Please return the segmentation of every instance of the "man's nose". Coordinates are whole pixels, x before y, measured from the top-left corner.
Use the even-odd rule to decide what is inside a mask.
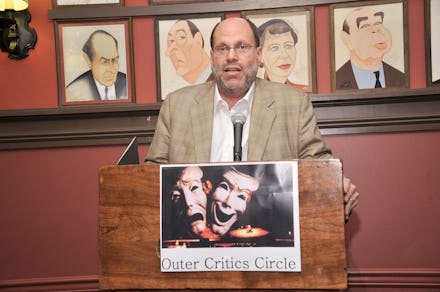
[[[115,62],[111,62],[109,68],[109,70],[113,73],[117,72],[119,68],[119,65],[117,61],[113,61]]]
[[[195,203],[195,202],[192,195],[191,191],[189,189],[185,189],[183,190],[185,201],[187,206],[190,207],[194,205]]]
[[[171,53],[176,49],[176,45],[177,44],[173,43],[169,45],[166,50],[165,55],[168,57],[173,54]]]
[[[230,48],[228,52],[227,53],[227,59],[230,60],[234,60],[238,58],[238,54],[236,52],[234,48]]]
[[[372,33],[375,33],[379,31],[380,30],[378,26],[374,25],[371,26]]]

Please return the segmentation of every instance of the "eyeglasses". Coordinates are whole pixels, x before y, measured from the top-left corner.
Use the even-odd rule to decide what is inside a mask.
[[[214,55],[219,56],[224,56],[228,55],[231,49],[238,55],[243,55],[248,53],[250,48],[254,47],[254,46],[246,44],[241,44],[237,46],[232,48],[228,46],[224,45],[225,46],[217,46],[213,48]]]

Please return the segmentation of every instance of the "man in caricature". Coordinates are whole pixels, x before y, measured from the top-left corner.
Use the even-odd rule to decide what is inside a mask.
[[[242,215],[246,211],[248,203],[250,202],[253,194],[259,187],[259,181],[254,177],[238,170],[234,167],[229,167],[223,174],[221,179],[217,185],[211,197],[210,210],[210,227],[213,233],[221,237],[227,234]]]
[[[197,166],[188,166],[181,171],[174,186],[171,190],[171,197],[174,220],[175,236],[177,238],[207,238],[211,235],[207,227],[207,216],[206,211],[207,201],[207,197],[212,188],[209,180],[203,180],[204,175],[202,169]]]
[[[167,48],[165,54],[170,59],[177,74],[190,84],[200,84],[212,79],[211,74],[210,58],[204,48],[204,39],[202,34],[195,24],[189,20],[177,20],[169,30],[167,38]]]
[[[83,52],[83,56],[87,63],[90,69],[79,76],[70,83],[66,89],[66,101],[84,101],[128,99],[127,91],[126,74],[119,71],[119,60],[118,43],[117,39],[107,32],[103,30],[95,30],[89,37],[82,48]]]
[[[392,37],[391,32],[387,29],[383,23],[384,19],[384,12],[375,10],[371,8],[365,7],[356,9],[348,13],[344,21],[342,31],[340,36],[343,43],[349,51],[349,55],[350,59],[336,71],[336,89],[365,89],[372,88],[401,87],[405,86],[405,77],[404,73],[388,64],[383,61],[384,57],[392,48]]]

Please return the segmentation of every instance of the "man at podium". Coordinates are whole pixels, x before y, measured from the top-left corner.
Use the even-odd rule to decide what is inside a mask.
[[[322,139],[311,102],[306,93],[286,85],[263,80],[256,77],[258,66],[262,64],[261,49],[256,26],[246,18],[227,18],[216,25],[211,35],[211,63],[214,80],[198,85],[186,87],[169,94],[163,103],[159,116],[155,134],[145,162],[154,163],[187,163],[232,162],[238,144],[242,161],[269,161],[314,158],[332,158],[331,151]],[[356,187],[349,179],[344,177],[344,199],[346,220],[357,203],[359,195]],[[234,120],[237,114],[244,118]]]

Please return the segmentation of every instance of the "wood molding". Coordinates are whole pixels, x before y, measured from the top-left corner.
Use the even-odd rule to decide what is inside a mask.
[[[12,111],[0,111],[0,150],[58,147],[87,146],[97,145],[126,144],[134,136],[139,136],[139,143],[150,143],[153,136],[159,110],[161,104],[153,104],[149,105],[125,105],[82,107],[69,107],[57,109],[39,109]]]
[[[27,291],[99,291],[99,280],[98,275],[92,275],[88,276],[57,277],[40,278],[20,279],[4,280],[0,280],[0,291],[16,292]]]
[[[328,94],[312,95],[311,98],[314,105],[322,135],[351,134],[424,131],[431,131],[440,130],[440,87],[433,88],[373,91],[351,92],[332,94]]]
[[[0,111],[0,150],[101,145],[119,145],[128,143],[132,136],[138,136],[141,143],[149,143],[153,137],[159,111],[160,103],[143,105],[123,105],[79,107],[65,107],[57,109],[8,110]],[[327,135],[425,131],[435,131],[440,130],[440,88],[429,88],[425,89],[412,89],[396,91],[370,92],[334,94],[319,94],[311,95],[322,134]]]
[[[418,268],[404,269],[385,269],[381,268],[375,269],[352,269],[348,268],[348,276],[349,287],[375,287],[379,288],[378,291],[383,288],[388,287],[414,288],[427,288],[431,289],[440,287],[440,269],[422,269]]]
[[[67,7],[54,9],[48,11],[48,18],[52,20],[66,20],[81,19],[102,18],[135,17],[170,15],[176,14],[181,15],[185,14],[210,13],[213,11],[220,12],[231,12],[252,10],[307,6],[349,2],[353,0],[273,0],[269,1],[265,0],[246,1],[219,2],[210,2],[193,4],[175,4],[161,5],[139,6],[127,6],[123,7],[119,6],[103,6],[95,7],[86,5],[66,8]]]
[[[384,288],[397,287],[410,291],[409,288],[417,288],[417,292],[422,288],[426,288],[428,292],[435,288],[440,288],[440,269],[419,269],[415,268],[399,269],[369,269],[359,268],[355,269],[348,267],[348,287],[368,287],[370,292],[377,288],[377,292],[381,292]],[[22,279],[0,280],[0,291],[16,292],[21,291],[50,291],[54,290],[61,291],[99,291],[99,280],[98,275],[88,275],[90,276],[57,277]]]

